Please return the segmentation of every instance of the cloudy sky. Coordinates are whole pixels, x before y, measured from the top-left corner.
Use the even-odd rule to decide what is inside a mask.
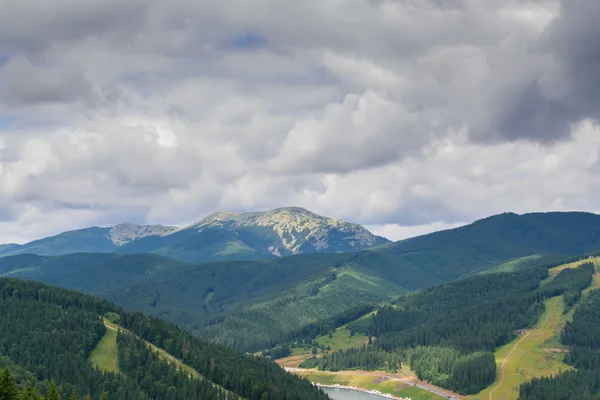
[[[261,210],[294,204],[328,216],[355,221],[393,239],[450,227],[504,211],[600,210],[600,24],[600,0],[273,0],[107,0],[92,2],[73,0],[0,0],[0,242],[20,242],[90,225],[110,226],[123,221],[185,225],[217,210]]]

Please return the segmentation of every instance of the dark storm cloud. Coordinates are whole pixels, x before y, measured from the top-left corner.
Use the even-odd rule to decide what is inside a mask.
[[[562,0],[560,14],[548,27],[538,43],[533,43],[529,49],[532,54],[547,58],[540,71],[522,84],[499,92],[490,106],[492,110],[490,120],[474,129],[474,137],[486,140],[509,140],[526,139],[543,142],[552,142],[559,139],[569,137],[571,133],[571,125],[585,119],[599,120],[600,116],[600,24],[597,19],[600,14],[600,1],[592,0]]]
[[[31,0],[0,2],[1,9],[0,16],[0,52],[7,53],[28,53],[42,51],[62,41],[68,41],[81,40],[91,36],[109,34],[122,40],[137,29],[146,16],[148,2],[141,0],[124,1],[108,0],[97,2],[66,0],[58,0],[50,2],[40,2]]]
[[[549,28],[546,44],[560,63],[567,88],[566,95],[566,103],[575,110],[580,118],[600,119],[600,24],[598,18],[600,14],[600,1],[592,0],[563,0],[561,8],[561,15]]]
[[[27,59],[18,57],[6,64],[0,71],[0,103],[9,106],[23,106],[50,103],[59,103],[80,100],[90,103],[94,97],[90,83],[85,77],[82,70],[76,66],[55,66],[42,68],[33,66]]]

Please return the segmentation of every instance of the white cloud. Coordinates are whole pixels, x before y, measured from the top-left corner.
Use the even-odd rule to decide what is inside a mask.
[[[430,224],[413,226],[403,226],[398,224],[368,225],[365,227],[375,234],[386,238],[393,241],[397,241],[422,235],[443,230],[455,228],[467,224],[465,223],[453,223],[451,224],[439,222],[435,222]]]
[[[27,240],[90,224],[110,225],[123,221],[186,224],[218,209],[251,210],[297,204],[323,214],[366,224],[394,237],[455,225],[499,212],[568,209],[597,210],[599,134],[594,109],[579,92],[592,93],[592,89],[581,90],[569,71],[582,71],[593,89],[597,83],[591,70],[564,61],[551,38],[569,33],[579,9],[571,8],[556,22],[558,0],[355,1],[256,2],[112,1],[86,5],[68,0],[53,2],[52,12],[34,2],[1,0],[0,35],[0,167],[0,242]]]

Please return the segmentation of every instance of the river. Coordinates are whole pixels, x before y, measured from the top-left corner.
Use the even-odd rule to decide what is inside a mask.
[[[385,398],[378,396],[366,393],[359,392],[350,390],[339,389],[329,388],[322,388],[329,396],[333,400],[384,400]]]

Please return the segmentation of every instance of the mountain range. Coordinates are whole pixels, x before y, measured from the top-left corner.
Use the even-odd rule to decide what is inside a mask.
[[[184,228],[159,225],[140,225],[125,223],[106,228],[93,227],[67,232],[21,245],[12,244],[0,245],[0,256],[16,255],[26,253],[49,256],[69,254],[79,252],[118,253],[122,254],[151,253],[187,262],[197,262],[221,260],[271,258],[290,255],[323,252],[342,252],[362,250],[389,242],[387,239],[374,235],[360,225],[321,216],[299,207],[286,207],[264,212],[237,213],[233,212],[216,212],[199,221]]]
[[[17,277],[41,281],[99,295],[126,307],[162,317],[204,337],[239,349],[252,350],[268,347],[308,325],[364,305],[386,301],[405,293],[478,273],[516,269],[562,257],[600,250],[600,216],[588,213],[538,213],[521,215],[508,213],[490,217],[466,226],[391,243],[372,235],[359,226],[319,217],[303,209],[285,208],[266,213],[217,213],[191,226],[163,236],[151,235],[134,239],[118,247],[120,252],[52,255],[17,254],[0,258],[0,276]],[[254,259],[214,261],[223,245],[232,237],[254,244]],[[293,254],[277,258],[269,248],[276,244],[280,254]],[[61,235],[38,242],[56,243]],[[189,244],[177,247],[162,240]],[[137,248],[129,254],[125,251],[129,246]],[[260,245],[251,240],[261,238]],[[244,252],[231,252],[241,257]],[[340,252],[344,249],[361,251]]]

